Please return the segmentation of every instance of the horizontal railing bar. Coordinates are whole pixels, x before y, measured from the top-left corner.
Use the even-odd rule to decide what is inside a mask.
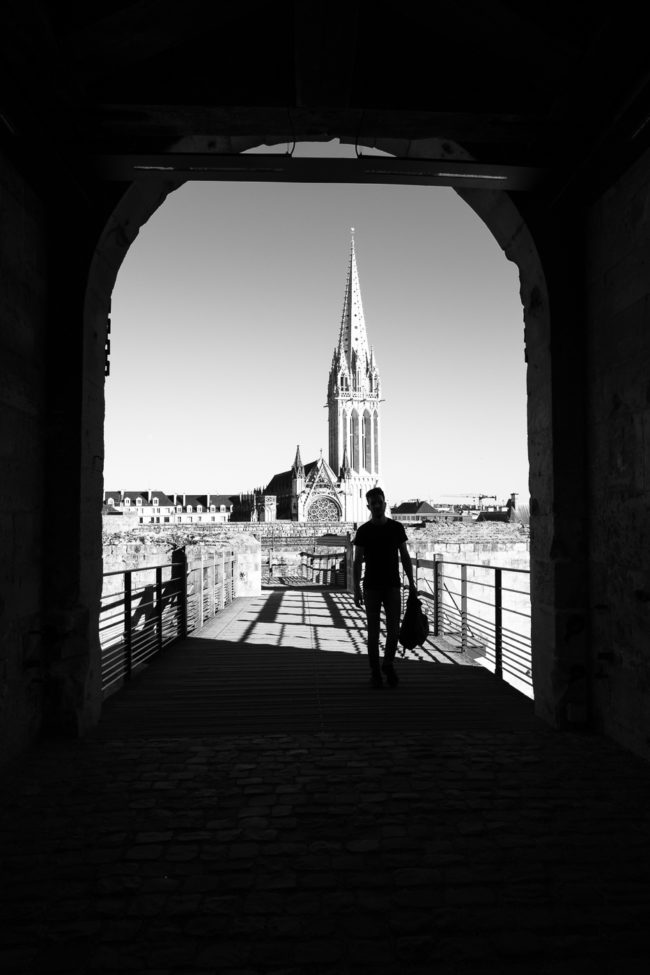
[[[520,616],[527,619],[531,619],[531,614],[518,610],[508,607],[503,607],[503,611],[514,615]]]
[[[120,599],[115,599],[115,601],[111,603],[103,603],[100,610],[102,613],[105,611],[118,606],[123,606],[125,601],[124,598],[118,598]],[[124,597],[124,591],[119,593],[115,593],[111,594],[111,598],[119,596]],[[102,596],[102,599],[109,597]]]
[[[511,567],[473,563],[459,562],[452,560],[443,559],[439,564],[443,566],[452,565],[456,565],[460,566],[465,565],[469,567],[474,567],[487,570],[501,569],[502,572],[511,572],[525,574],[529,574],[530,569],[522,569]]]
[[[123,575],[127,573],[136,573],[156,570],[154,569],[174,568],[181,565],[181,563],[165,563],[163,564],[159,564],[152,566],[141,566],[136,568],[113,570],[103,573],[103,577],[118,575]]]
[[[494,601],[489,601],[483,600],[477,597],[473,597],[468,595],[467,598],[467,602],[473,602],[493,608],[494,606]]]
[[[503,660],[511,662],[513,666],[518,666],[528,668],[531,666],[532,662],[530,657],[522,656],[515,653],[515,652],[510,651],[503,654]],[[494,653],[494,647],[489,647],[490,653]]]
[[[517,645],[511,640],[504,644],[504,645],[513,656],[527,659],[531,659],[530,648],[528,645]]]
[[[518,595],[526,596],[530,597],[530,590],[528,589],[524,590],[520,590],[504,586],[501,587],[503,592],[509,592]]]
[[[515,639],[522,640],[529,643],[530,639],[530,635],[527,633],[522,633],[518,630],[512,629],[509,627],[504,627],[503,632],[508,634],[511,638]]]

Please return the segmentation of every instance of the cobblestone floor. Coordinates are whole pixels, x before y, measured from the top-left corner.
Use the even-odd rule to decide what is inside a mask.
[[[600,738],[562,735],[543,729],[520,732],[348,734],[286,734],[44,743],[1,777],[0,972],[119,972],[242,975],[417,975],[506,972],[551,975],[604,972],[628,975],[647,970],[650,905],[650,770],[647,764]]]

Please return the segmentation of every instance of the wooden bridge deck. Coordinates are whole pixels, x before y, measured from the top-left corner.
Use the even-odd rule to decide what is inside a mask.
[[[370,687],[365,645],[365,618],[346,591],[304,588],[263,590],[261,596],[236,600],[198,633],[168,648],[124,688],[106,702],[96,734],[105,740],[141,737],[199,737],[225,734],[368,731],[525,730],[538,726],[531,701],[480,666],[466,665],[460,654],[449,653],[428,645],[397,659],[400,686],[376,691]]]

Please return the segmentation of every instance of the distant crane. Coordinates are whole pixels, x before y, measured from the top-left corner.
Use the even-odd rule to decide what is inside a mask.
[[[464,494],[446,494],[443,496],[454,498],[467,498],[475,500],[480,505],[481,501],[485,499],[490,499],[497,500],[497,496],[478,493],[466,493]]]

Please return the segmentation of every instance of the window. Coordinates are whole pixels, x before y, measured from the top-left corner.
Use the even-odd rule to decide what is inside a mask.
[[[216,522],[216,517],[214,516],[212,516],[211,519],[212,522]]]
[[[192,511],[193,510],[191,505],[187,505],[187,507],[186,509],[188,513],[191,513]]]
[[[107,500],[107,504],[111,506],[115,505],[114,504],[114,499],[112,498],[108,498]]]
[[[131,500],[130,498],[126,498],[124,499],[124,503],[126,506],[130,506]]]
[[[220,511],[223,512],[227,511],[226,510],[226,506],[225,505],[221,505],[220,507]]]
[[[164,517],[164,523],[168,523],[170,522],[170,518],[168,517]]]
[[[203,509],[202,505],[198,505],[197,508],[197,512],[200,513],[204,510]]]
[[[182,506],[178,505],[176,507],[176,512],[178,513],[182,512]]]
[[[142,497],[137,497],[136,499],[136,503],[138,506],[142,505],[143,502]]]
[[[152,500],[153,505],[157,505],[159,504],[159,500],[158,497],[154,497]]]
[[[210,508],[210,512],[214,512],[216,511],[216,507],[215,505],[211,505]]]

